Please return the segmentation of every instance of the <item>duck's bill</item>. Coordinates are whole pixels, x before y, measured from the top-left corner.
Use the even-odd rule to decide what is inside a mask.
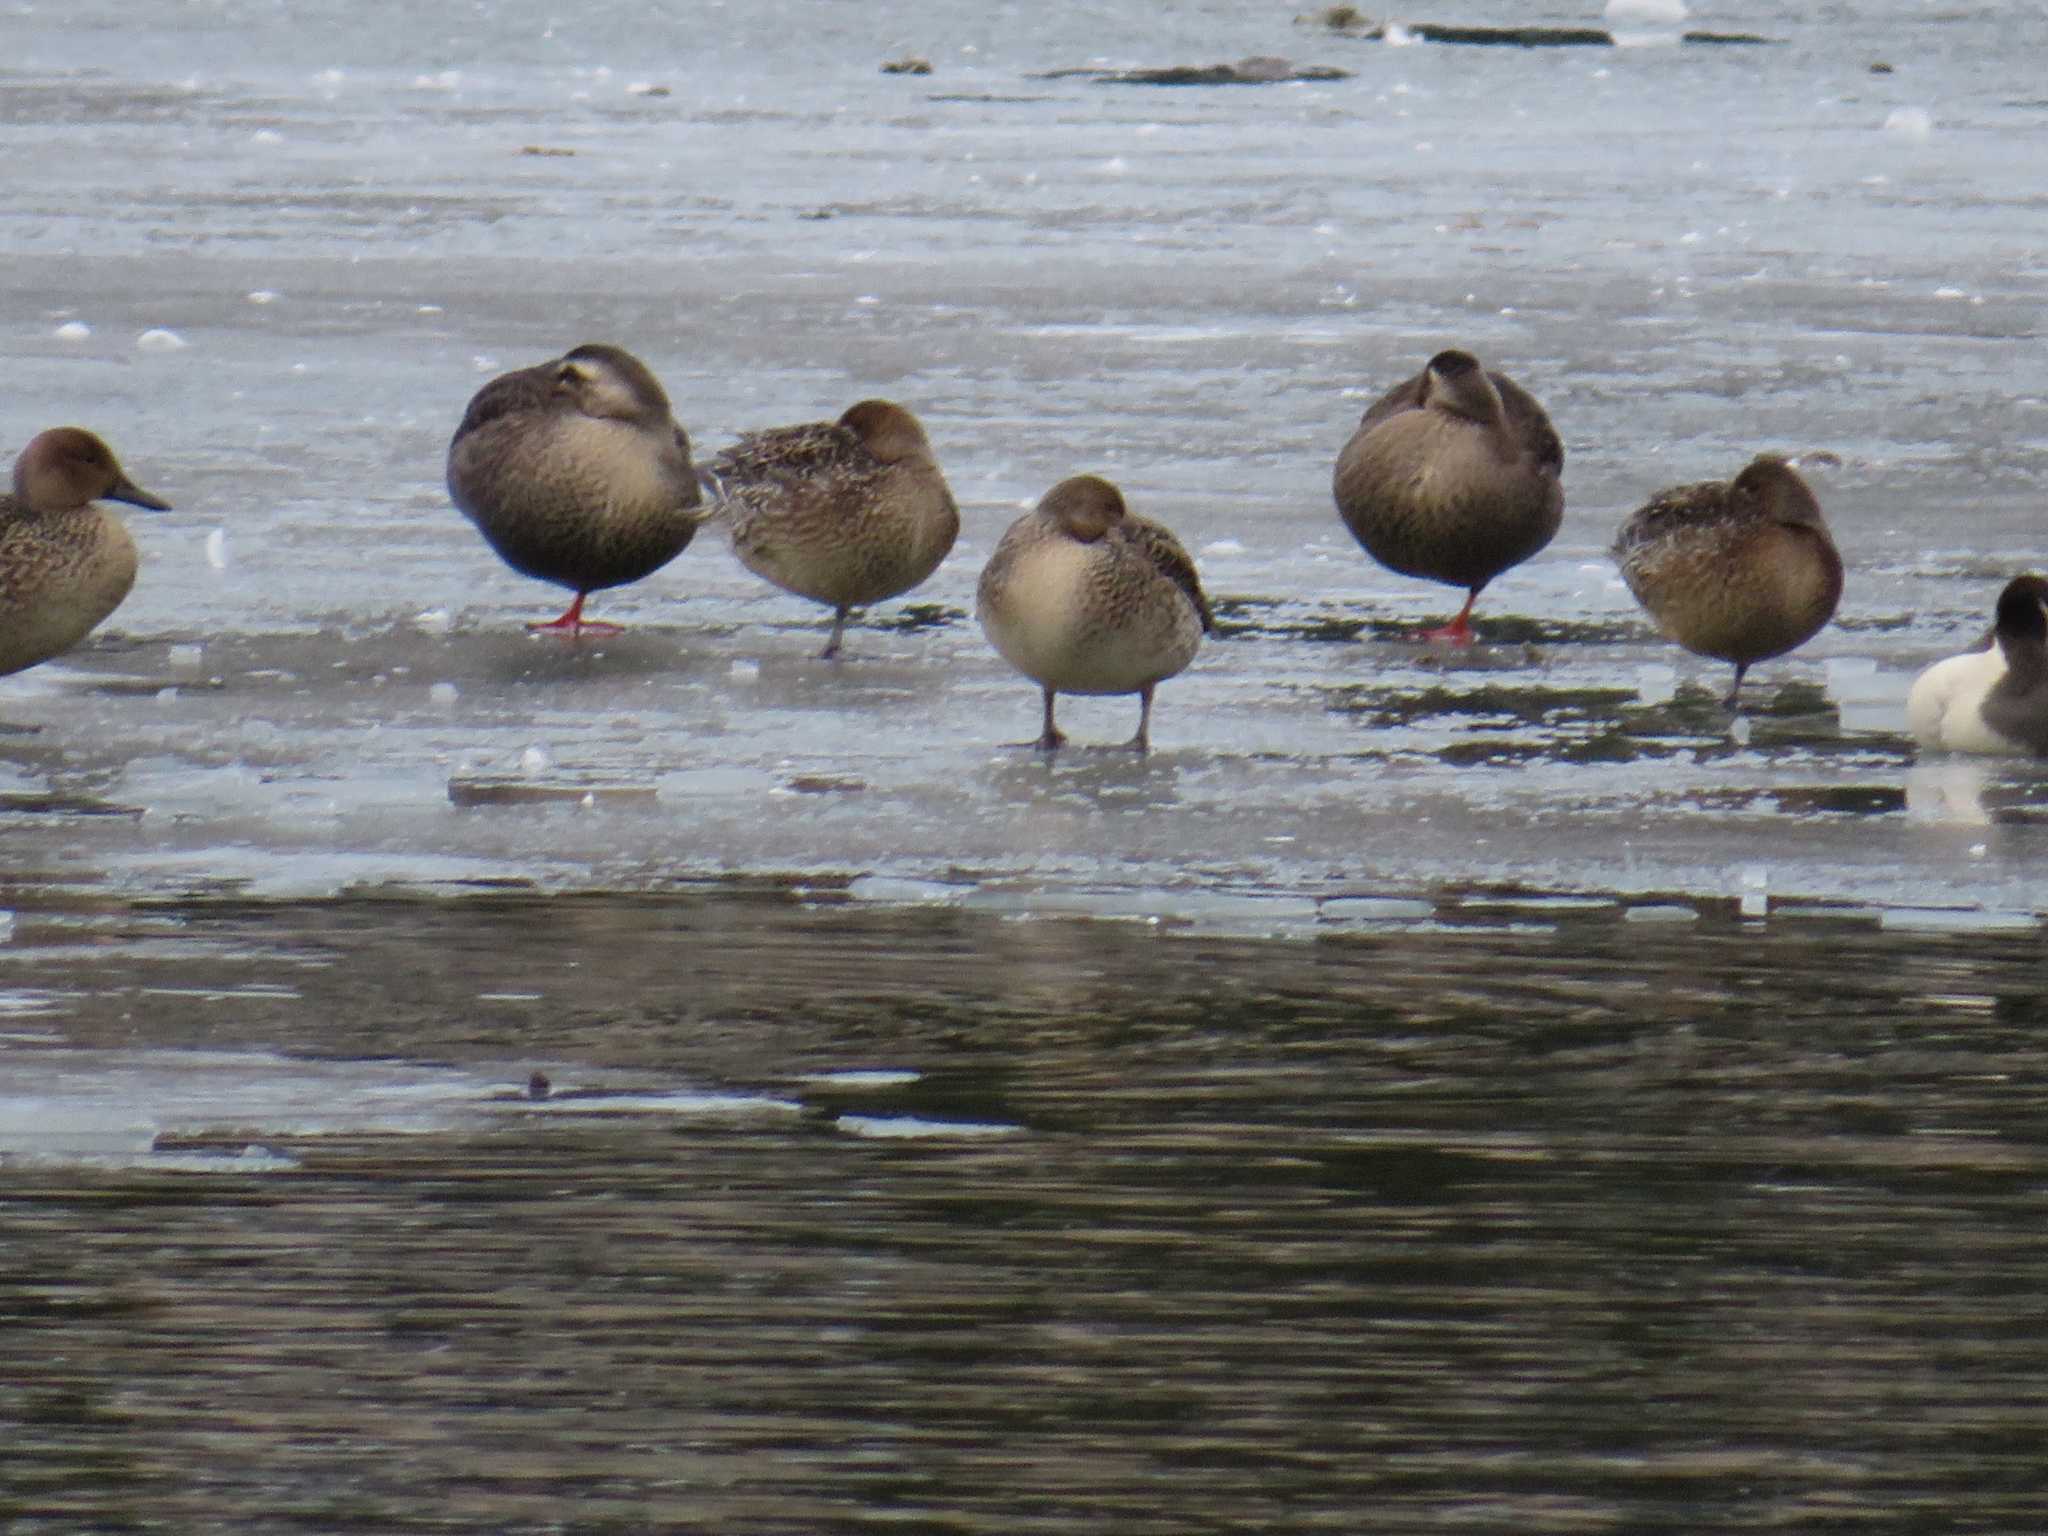
[[[150,510],[163,511],[172,510],[171,504],[137,486],[131,481],[123,477],[117,484],[104,494],[109,498]]]

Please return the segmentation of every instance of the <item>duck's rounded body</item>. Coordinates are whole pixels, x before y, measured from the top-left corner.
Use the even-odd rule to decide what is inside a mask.
[[[1149,719],[1154,687],[1188,667],[1214,622],[1195,567],[1180,543],[1162,524],[1128,513],[1119,490],[1103,478],[1083,475],[1062,481],[1005,532],[980,576],[976,615],[995,650],[1016,669],[1040,685],[1044,698],[1044,726],[1036,746],[1052,751],[1066,740],[1054,724],[1054,700],[1058,693],[1104,695],[1138,693],[1142,716],[1131,746],[1143,751],[1149,744]]]
[[[595,628],[580,613],[587,593],[641,580],[686,548],[706,514],[686,435],[672,415],[668,398],[651,371],[630,353],[606,344],[585,344],[555,360],[495,378],[473,397],[448,449],[447,482],[451,498],[506,563],[523,574],[570,589],[576,595],[567,613],[544,627]]]
[[[911,412],[889,401],[863,400],[836,420],[748,433],[713,460],[712,471],[721,484],[734,552],[748,568],[780,588],[834,609],[834,623],[823,657],[838,655],[849,611],[908,592],[928,578],[951,550],[959,531],[959,512],[921,425]]]
[[[1472,638],[1468,619],[1477,595],[1494,577],[1540,552],[1556,534],[1563,514],[1562,444],[1542,407],[1527,391],[1503,374],[1487,372],[1471,354],[1452,349],[1435,355],[1422,372],[1388,392],[1367,411],[1337,460],[1332,489],[1341,518],[1369,555],[1396,573],[1465,588],[1468,596],[1458,616],[1433,635],[1467,644]]]
[[[1763,453],[1729,481],[1700,482],[1666,489],[1625,521],[1611,552],[1632,594],[1668,636],[1690,652],[1734,664],[1736,677],[1725,701],[1734,705],[1749,665],[1790,652],[1817,633],[1835,613],[1843,588],[1843,565],[1816,498],[1795,469],[1781,457]]]
[[[2034,574],[2014,578],[2000,594],[1993,630],[1977,648],[1931,665],[1920,673],[1909,690],[1906,715],[1910,734],[1924,747],[1957,752],[2009,756],[2048,756],[2048,581]]]
[[[25,448],[15,463],[12,495],[0,496],[0,674],[11,674],[68,651],[108,617],[131,591],[138,571],[137,547],[121,518],[94,503],[104,498],[161,511],[169,505],[133,484],[102,440],[80,428],[58,428],[38,434]]]

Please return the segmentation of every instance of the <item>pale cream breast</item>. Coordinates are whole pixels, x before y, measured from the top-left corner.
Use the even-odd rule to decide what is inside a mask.
[[[1106,695],[1130,693],[1174,675],[1188,665],[1199,647],[1202,629],[1192,603],[1140,553],[1113,537],[1087,543],[1050,535],[1017,552],[1003,579],[980,606],[983,625],[996,650],[1022,673],[1057,693]]]
[[[659,439],[638,425],[608,419],[572,415],[554,425],[546,451],[589,482],[591,509],[611,518],[634,521],[680,509],[687,486],[675,473]]]

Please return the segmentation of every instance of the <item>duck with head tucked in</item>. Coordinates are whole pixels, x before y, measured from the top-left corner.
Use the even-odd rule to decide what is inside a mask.
[[[1141,719],[1129,746],[1142,753],[1149,749],[1149,721],[1156,684],[1185,670],[1215,622],[1194,565],[1179,541],[1162,525],[1129,512],[1117,486],[1090,474],[1062,480],[1005,532],[979,578],[976,615],[992,645],[1011,665],[1042,686],[1043,730],[1033,746],[1050,753],[1066,743],[1053,718],[1057,693],[1098,695],[1139,694]]]
[[[638,581],[682,552],[708,514],[684,429],[673,420],[669,399],[653,373],[631,353],[607,344],[583,344],[555,360],[497,377],[474,395],[448,449],[447,482],[451,498],[505,562],[523,574],[568,588],[575,596],[562,616],[529,628],[570,632],[619,628],[582,617],[589,593]]]
[[[71,649],[115,610],[131,590],[138,571],[137,547],[120,517],[94,503],[110,499],[152,510],[169,510],[169,504],[134,484],[102,439],[83,429],[65,426],[40,433],[22,450],[14,465],[12,494],[0,496],[0,675],[18,672]]]
[[[1367,553],[1394,572],[1466,589],[1464,606],[1448,624],[1425,632],[1422,638],[1471,644],[1470,616],[1478,594],[1500,573],[1529,559],[1547,546],[1561,525],[1563,445],[1539,402],[1506,375],[1485,370],[1469,352],[1448,349],[1432,357],[1422,372],[1393,389],[1368,409],[1337,460],[1332,487],[1341,518]]]
[[[1999,596],[1992,630],[1975,649],[1930,665],[1917,676],[1909,692],[1906,712],[1909,731],[1922,746],[1964,753],[2017,756],[2048,756],[2048,580],[2028,573],[2011,579]]]
[[[1816,634],[1835,613],[1843,590],[1844,567],[1815,495],[1789,462],[1776,454],[1760,454],[1730,481],[1695,482],[1662,491],[1624,522],[1611,552],[1631,593],[1670,638],[1695,654],[1732,663],[1736,673],[1724,703],[1734,709],[1748,667],[1791,651]]]
[[[749,569],[787,591],[833,608],[834,619],[821,659],[837,657],[850,611],[908,592],[928,578],[951,550],[960,528],[957,507],[917,416],[894,402],[872,399],[856,403],[835,420],[747,433],[713,460],[735,553]]]

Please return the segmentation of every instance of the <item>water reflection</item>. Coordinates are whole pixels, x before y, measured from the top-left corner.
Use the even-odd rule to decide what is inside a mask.
[[[1019,921],[947,908],[877,913],[828,886],[766,886],[647,897],[24,908],[0,978],[33,1002],[7,1046],[12,1101],[88,1077],[177,1107],[131,1166],[8,1159],[0,1208],[0,1310],[14,1389],[0,1398],[7,1506],[17,1528],[379,1531],[601,1529],[1040,1531],[1782,1529],[1848,1517],[1868,1531],[2029,1526],[2048,1350],[2028,1298],[2048,1255],[2042,932],[1894,935],[1853,914],[1479,888],[1384,900],[1339,937],[1268,944],[1088,921]]]

